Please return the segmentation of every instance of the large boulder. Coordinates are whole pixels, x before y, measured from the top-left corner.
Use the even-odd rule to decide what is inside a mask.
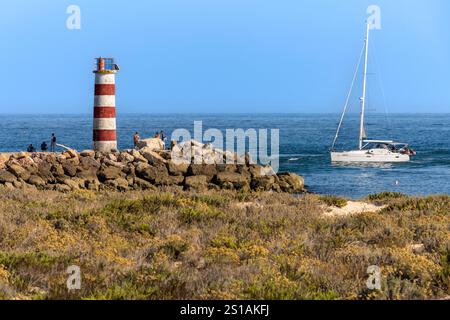
[[[69,161],[65,161],[62,163],[62,167],[64,172],[67,176],[73,177],[76,175],[77,171],[77,167],[73,162]]]
[[[101,168],[99,172],[98,171],[98,176],[99,180],[103,182],[109,180],[114,180],[120,178],[122,174],[121,168],[120,168],[112,166],[111,167]]]
[[[117,189],[121,191],[127,191],[129,188],[129,183],[127,179],[121,178],[119,178],[114,180],[117,186]]]
[[[158,180],[168,176],[168,172],[166,167],[164,166],[159,167],[151,166],[150,165],[143,170],[136,171],[137,176],[153,183],[154,182]]]
[[[67,184],[66,181],[72,181],[68,183],[69,186],[74,186],[74,189],[84,189],[86,184],[86,181],[83,179],[76,177],[71,177],[61,182]],[[79,187],[78,188],[76,187],[75,186],[75,185]]]
[[[49,153],[51,154],[46,154],[43,160],[45,162],[51,165],[60,163],[58,162],[57,155],[53,153]]]
[[[65,179],[63,182],[63,183],[71,188],[71,190],[76,190],[80,189],[80,181],[76,179]],[[84,188],[84,184],[83,182],[83,186]]]
[[[97,173],[101,165],[95,158],[90,156],[85,156],[87,157],[81,157],[80,160],[80,164],[77,169],[77,173],[76,176],[82,179],[92,181],[97,180]]]
[[[157,152],[160,156],[166,160],[170,160],[172,155],[170,150],[159,150],[161,151],[157,151]]]
[[[81,152],[80,155],[82,157],[93,157],[91,158],[95,157],[95,151],[93,150],[85,150]]]
[[[19,152],[15,154],[14,155],[15,159],[20,159],[24,158],[28,156],[28,153],[24,152]]]
[[[300,192],[304,190],[304,178],[294,173],[282,173],[278,175],[279,179],[278,185],[279,184],[282,191],[287,192]]]
[[[78,166],[80,163],[79,157],[72,157],[74,158],[67,159],[64,161],[72,164],[75,166]]]
[[[150,190],[154,190],[156,189],[154,185],[147,181],[138,177],[135,177],[134,180],[134,187],[135,189]]]
[[[236,172],[240,174],[246,178],[246,179],[250,180],[251,178],[251,174],[248,167],[245,165],[236,165]]]
[[[259,165],[250,165],[249,167],[249,171],[251,175],[252,179],[253,178],[259,177],[263,175],[263,167]]]
[[[46,182],[41,177],[36,175],[32,175],[28,180],[28,183],[37,187],[41,187],[45,186]]]
[[[249,181],[246,175],[237,173],[229,172],[219,172],[216,177],[217,184],[223,187],[230,188],[230,186],[232,186],[236,189],[249,189]]]
[[[96,168],[84,169],[79,167],[77,170],[76,177],[77,177],[84,180],[88,180],[90,181],[97,180],[97,175],[98,169]]]
[[[237,170],[237,165],[233,164],[217,164],[216,167],[217,171],[220,172],[236,172]]]
[[[126,163],[132,162],[134,161],[134,157],[130,154],[127,152],[124,151],[120,153],[118,157],[118,161]]]
[[[133,164],[129,164],[127,165],[122,168],[122,172],[126,174],[127,175],[131,175],[135,176],[135,174],[136,170],[134,165]]]
[[[147,160],[149,164],[156,165],[163,164],[167,163],[167,160],[161,157],[159,154],[148,147],[146,147],[142,149],[141,148],[140,152],[143,157]]]
[[[52,174],[55,178],[61,178],[65,177],[65,173],[63,168],[61,164],[53,164],[50,170]]]
[[[8,170],[12,173],[18,178],[25,180],[28,180],[30,176],[31,175],[29,171],[25,169],[21,166],[13,163],[8,166]]]
[[[211,181],[213,176],[217,174],[217,170],[216,165],[208,164],[191,164],[188,170],[188,174],[196,176],[197,175],[203,175],[209,177]]]
[[[35,163],[32,157],[28,156],[24,156],[26,157],[23,157],[14,161],[17,165],[18,164],[23,167],[26,167],[35,165]]]
[[[148,162],[140,153],[140,152],[134,149],[130,150],[130,156],[131,154],[134,158],[134,162],[142,162],[146,163]]]
[[[113,166],[122,169],[125,167],[125,164],[121,162],[116,162],[118,161],[111,160],[107,158],[103,158],[105,159],[102,159],[102,163],[107,166]]]
[[[113,189],[116,189],[120,191],[125,191],[129,190],[129,185],[127,180],[123,178],[116,178],[118,179],[111,180],[107,180],[105,183],[105,185]]]
[[[82,169],[88,170],[93,168],[97,169],[100,168],[101,165],[99,161],[92,157],[81,157],[80,160],[80,165]]]
[[[193,190],[202,191],[208,189],[208,183],[210,179],[208,176],[200,175],[196,176],[189,176],[185,178],[185,180],[184,184],[187,190]]]
[[[9,154],[1,153],[0,154],[0,162],[5,162],[9,160],[10,156]]]
[[[264,176],[267,176],[276,175],[276,174],[271,166],[249,165],[248,170],[253,178]]]
[[[157,138],[147,138],[149,139],[144,139],[140,140],[137,144],[137,147],[140,149],[144,148],[148,148],[151,150],[160,150],[164,149],[164,143],[161,139]]]
[[[65,158],[68,159],[78,157],[78,155],[77,151],[73,149],[68,149],[70,150],[66,150],[63,154],[67,157]]]
[[[117,162],[118,160],[118,159],[116,155],[112,153],[108,153],[107,155],[106,153],[105,159],[112,160],[110,161]]]
[[[258,177],[252,178],[251,183],[251,187],[253,190],[260,191],[267,191],[272,189],[275,183],[275,176],[271,175],[264,175]]]
[[[16,180],[16,176],[8,171],[4,170],[1,170],[0,173],[0,183],[11,183],[15,181]]]
[[[180,175],[184,175],[187,173],[189,166],[189,164],[187,163],[182,163],[178,164],[173,162],[174,161],[170,161],[167,163],[167,167],[170,174],[173,175],[177,176]]]
[[[44,161],[40,163],[39,162],[36,175],[37,175],[42,178],[45,182],[49,182],[54,181],[54,177],[52,173],[51,172],[51,164],[45,161]]]
[[[147,163],[142,162],[138,162],[135,166],[135,173],[139,176],[141,176],[145,170],[149,167],[151,166]]]
[[[163,176],[161,177],[156,179],[155,182],[156,185],[180,185],[183,183],[184,179],[184,177],[182,176]]]

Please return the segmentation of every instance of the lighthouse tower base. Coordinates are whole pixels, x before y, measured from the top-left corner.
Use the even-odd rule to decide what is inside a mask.
[[[93,147],[95,151],[104,152],[110,152],[114,150],[118,150],[117,146],[117,142],[109,141],[95,141]]]

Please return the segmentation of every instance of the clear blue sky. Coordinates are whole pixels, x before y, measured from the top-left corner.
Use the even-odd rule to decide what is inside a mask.
[[[1,77],[0,113],[91,113],[93,101],[93,58],[101,55],[115,57],[121,69],[117,79],[117,108],[122,112],[340,112],[363,40],[366,9],[370,4],[378,4],[382,10],[382,30],[373,32],[374,47],[389,112],[450,112],[450,0],[440,0],[183,0],[115,1],[94,0],[3,0],[0,5]],[[81,30],[66,29],[67,7],[73,3],[81,8]],[[374,111],[383,111],[383,106],[374,98]]]

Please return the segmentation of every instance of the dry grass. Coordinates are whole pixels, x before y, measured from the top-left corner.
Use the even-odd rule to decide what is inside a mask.
[[[409,198],[402,195],[388,194],[373,196],[366,200],[387,207],[376,213],[370,212],[348,216],[327,216],[323,214],[324,206],[331,199],[308,195],[297,198],[287,194],[258,193],[208,192],[201,194],[182,192],[160,193],[154,192],[100,193],[81,191],[65,194],[54,192],[31,192],[0,190],[0,298],[9,299],[282,299],[420,299],[441,298],[449,295],[450,259],[450,197]],[[82,290],[67,291],[65,269],[72,264],[81,266]],[[366,287],[368,265],[379,265],[382,271],[382,290],[370,291]]]

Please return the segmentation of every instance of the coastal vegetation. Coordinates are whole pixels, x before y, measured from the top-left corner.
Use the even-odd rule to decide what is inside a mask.
[[[243,190],[206,190],[201,193],[179,189],[170,191],[146,190],[119,192],[80,189],[68,192],[12,189],[0,186],[0,298],[5,299],[449,299],[450,292],[450,196],[413,197],[387,193],[369,196],[361,201],[375,204],[378,209],[371,212],[343,215],[324,214],[333,206],[345,207],[344,200],[310,194],[294,195],[284,193]],[[66,283],[69,276],[66,272],[70,265],[80,266],[81,289],[68,291]],[[381,269],[381,290],[367,288],[367,268],[373,264]]]

